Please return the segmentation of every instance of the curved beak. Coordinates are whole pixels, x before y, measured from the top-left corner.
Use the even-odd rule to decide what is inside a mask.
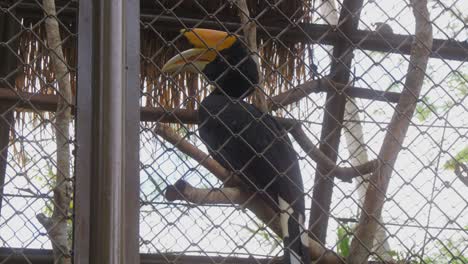
[[[208,64],[216,58],[216,52],[211,50],[199,48],[193,48],[185,51],[173,57],[163,66],[162,71],[170,73],[178,73],[184,71],[195,73],[199,73],[203,71],[207,64]]]
[[[234,44],[237,39],[237,36],[228,34],[227,32],[209,29],[197,28],[193,28],[195,29],[187,30],[184,29],[180,31],[195,48],[215,49],[219,51],[230,47]]]
[[[163,72],[174,73],[178,73],[185,71],[196,73],[200,73],[206,66],[216,58],[217,52],[230,47],[234,44],[237,39],[236,35],[231,35],[226,32],[215,30],[199,28],[195,28],[190,30],[181,30],[181,32],[195,48],[187,50],[175,56],[165,63],[162,69]]]

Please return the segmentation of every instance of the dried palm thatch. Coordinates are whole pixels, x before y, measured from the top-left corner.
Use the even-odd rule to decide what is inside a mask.
[[[179,29],[184,28],[184,24],[180,21],[180,26],[173,25],[162,30],[157,26],[161,17],[188,18],[215,21],[219,22],[219,27],[223,29],[223,23],[228,22],[240,23],[238,7],[231,1],[211,1],[207,0],[189,1],[170,1],[166,0],[156,1],[143,0],[141,8],[143,14],[153,14],[152,18],[147,18],[142,22],[141,37],[141,80],[142,102],[144,106],[150,106],[170,108],[182,108],[195,109],[198,102],[209,93],[209,88],[199,76],[187,73],[178,76],[173,79],[163,75],[160,70],[165,61],[180,51],[188,48],[188,44],[180,36]],[[258,39],[262,73],[265,77],[262,85],[269,96],[277,94],[291,88],[291,84],[310,78],[307,74],[307,44],[290,42],[282,37],[274,38],[263,35],[259,35]],[[22,61],[16,76],[16,87],[19,91],[46,94],[56,94],[56,89],[50,85],[55,79],[46,45],[43,22],[24,22],[23,28],[28,28],[20,34],[19,55]],[[291,21],[300,22],[311,22],[310,10],[313,0],[300,1],[296,0],[287,1],[275,0],[250,0],[248,3],[251,16],[257,23],[258,27],[273,25],[277,27],[282,25],[286,28],[291,25]],[[70,68],[72,89],[75,94],[76,88],[76,76],[75,71],[77,59],[76,40],[76,34],[72,33],[76,27],[75,23],[61,24],[61,33],[64,38],[64,55]],[[241,28],[232,33],[241,34]]]
[[[23,25],[24,30],[20,33],[19,38],[18,55],[19,63],[16,75],[16,89],[19,91],[40,94],[56,94],[56,90],[54,86],[55,78],[54,73],[49,54],[45,32],[44,24],[37,24],[29,23]],[[75,69],[77,60],[75,37],[70,31],[62,27],[61,34],[64,35],[63,48],[65,58],[71,74],[70,79],[72,83],[72,87],[74,92],[76,91],[76,73]]]

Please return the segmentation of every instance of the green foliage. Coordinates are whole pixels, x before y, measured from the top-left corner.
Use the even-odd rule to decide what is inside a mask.
[[[388,253],[395,259],[397,263],[414,264],[440,264],[444,263],[457,264],[468,264],[468,254],[465,249],[468,246],[467,241],[462,238],[458,239],[459,240],[448,239],[444,241],[438,241],[438,248],[439,250],[423,256],[419,254],[421,253],[411,251],[407,252],[400,252],[394,251]]]
[[[419,121],[423,122],[427,120],[427,119],[432,113],[437,111],[437,107],[433,104],[429,102],[430,98],[428,97],[424,97],[421,103],[417,104],[416,111],[416,117],[417,117]]]
[[[280,246],[280,241],[282,241],[281,237],[280,237],[273,233],[268,231],[268,227],[262,222],[260,221],[256,221],[258,222],[255,222],[256,227],[254,228],[250,227],[247,225],[243,225],[235,224],[238,226],[247,231],[253,235],[259,235],[263,240],[262,244],[271,246],[270,247],[269,252],[270,254]]]
[[[464,73],[463,70],[457,70],[450,73],[447,78],[447,82],[449,90],[454,92],[454,97],[444,100],[438,100],[436,105],[430,97],[426,96],[422,98],[421,102],[417,105],[415,114],[419,121],[423,122],[427,120],[433,113],[438,115],[442,115],[451,109],[455,104],[454,100],[457,101],[458,99],[463,100],[468,94],[468,73]],[[399,83],[394,83],[389,89],[395,89],[395,86]]]
[[[350,226],[346,225],[340,225],[337,230],[338,241],[337,248],[337,252],[341,257],[345,258],[349,256],[351,240],[351,235]]]
[[[468,163],[468,146],[467,146],[464,148],[455,155],[455,157],[448,161],[444,164],[444,169],[450,170],[454,170],[457,163]]]
[[[449,86],[450,87],[456,90],[457,94],[460,98],[462,98],[468,94],[468,82],[467,84],[468,77],[468,73],[464,73],[458,70],[451,72],[448,78],[448,82]]]

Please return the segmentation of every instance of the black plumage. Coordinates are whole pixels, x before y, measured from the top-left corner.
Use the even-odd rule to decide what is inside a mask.
[[[258,191],[262,198],[276,210],[283,210],[282,219],[283,236],[285,234],[285,263],[311,263],[307,247],[308,242],[303,228],[305,207],[303,193],[303,184],[297,157],[286,132],[271,115],[263,113],[254,106],[241,100],[252,91],[252,87],[258,83],[258,73],[256,64],[247,52],[247,50],[238,39],[230,48],[221,51],[215,59],[204,68],[203,72],[215,87],[212,93],[202,101],[199,111],[199,134],[214,158],[227,168],[237,172],[252,190]]]

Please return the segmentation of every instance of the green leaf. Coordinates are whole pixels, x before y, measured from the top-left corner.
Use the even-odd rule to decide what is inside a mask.
[[[345,258],[348,257],[350,250],[350,235],[348,231],[347,232],[348,227],[346,226],[341,226],[337,228],[338,243],[337,248],[338,254]]]
[[[434,104],[430,103],[429,102],[430,98],[426,97],[425,96],[422,100],[422,102],[417,105],[416,110],[416,117],[417,117],[419,121],[423,122],[427,120],[428,116],[429,118],[431,114],[436,111],[437,108],[436,108]]]
[[[468,163],[468,146],[467,146],[464,148],[455,155],[455,157],[448,161],[444,164],[444,169],[450,170],[454,170],[457,163]]]
[[[468,74],[461,71],[453,71],[450,75],[448,80],[448,84],[450,88],[457,90],[459,96],[462,98],[468,94],[468,85],[466,80],[468,80]]]

